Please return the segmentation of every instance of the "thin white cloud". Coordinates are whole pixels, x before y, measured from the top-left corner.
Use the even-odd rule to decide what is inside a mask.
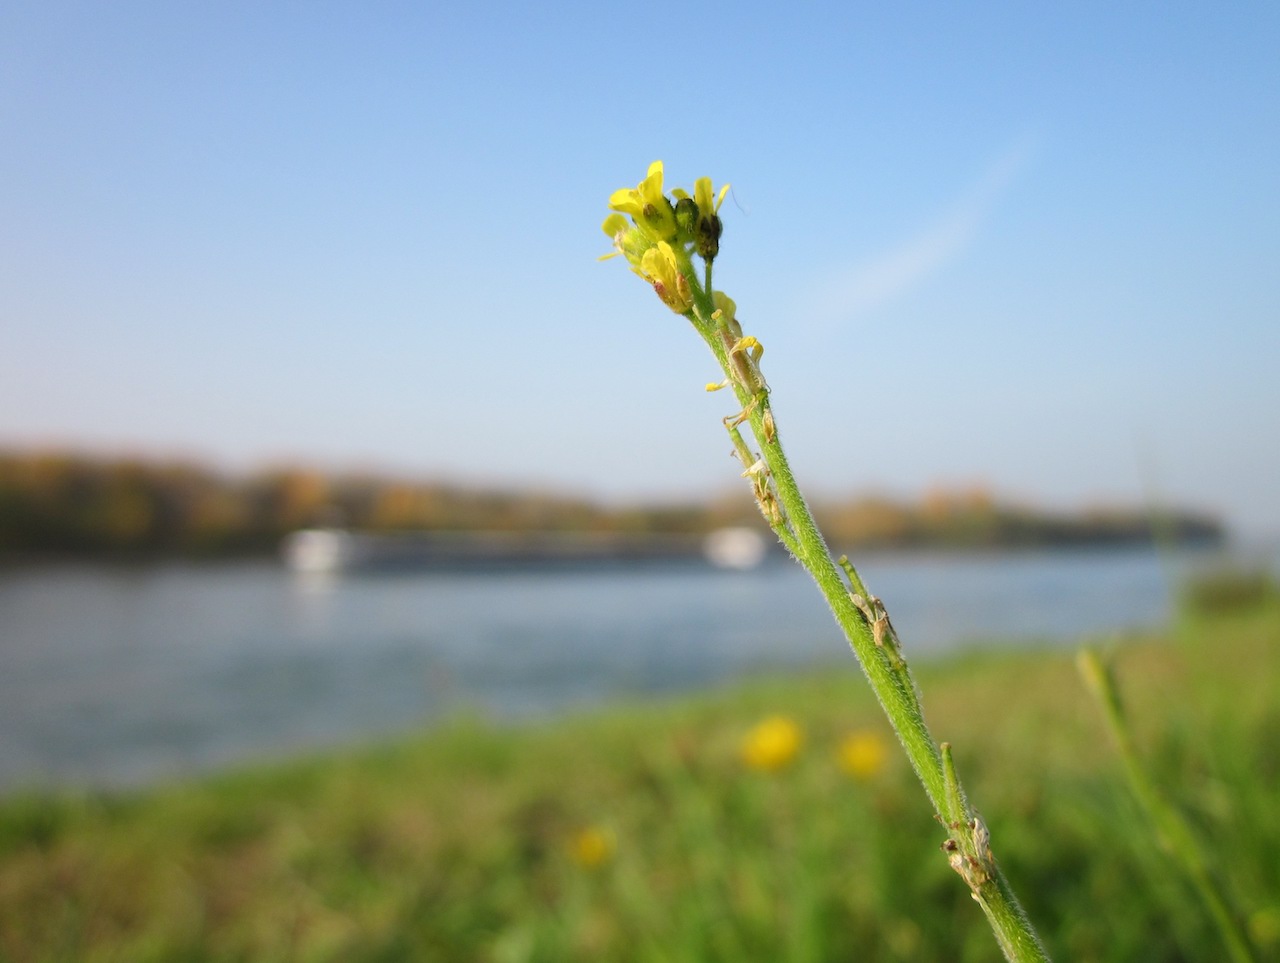
[[[979,179],[946,208],[932,225],[907,241],[868,260],[861,261],[839,272],[826,283],[819,286],[817,314],[834,320],[844,321],[887,302],[907,291],[965,250],[973,242],[983,221],[1026,163],[1033,149],[1032,139],[1025,136],[993,161]]]

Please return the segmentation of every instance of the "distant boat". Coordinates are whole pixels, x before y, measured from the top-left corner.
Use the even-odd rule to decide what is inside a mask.
[[[281,546],[282,559],[291,570],[301,573],[332,573],[348,571],[565,564],[589,564],[684,560],[704,560],[721,568],[746,569],[761,564],[768,552],[768,544],[761,534],[746,528],[723,528],[704,537],[697,535],[589,532],[533,532],[449,531],[377,534],[328,528],[299,530],[287,536]]]
[[[340,529],[309,529],[296,531],[286,536],[281,547],[281,553],[287,567],[294,571],[302,573],[322,573],[335,572],[358,567],[371,556],[370,547],[362,537]]]
[[[714,565],[721,568],[744,570],[755,568],[763,562],[769,552],[770,544],[758,530],[745,527],[727,527],[712,532],[704,538],[703,549],[706,558]]]

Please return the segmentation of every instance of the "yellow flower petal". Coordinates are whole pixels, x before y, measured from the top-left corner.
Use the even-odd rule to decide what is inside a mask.
[[[857,779],[866,780],[872,778],[883,770],[888,757],[888,747],[882,736],[872,731],[859,731],[851,734],[844,739],[839,748],[839,759],[841,767],[847,773]]]
[[[704,216],[712,215],[717,213],[729,189],[729,184],[722,185],[718,195],[713,195],[713,187],[711,179],[703,177],[698,179],[695,183],[695,199],[698,205],[700,213]]]
[[[749,767],[764,771],[775,771],[789,764],[799,752],[803,739],[802,730],[796,722],[788,717],[777,715],[765,719],[750,730],[743,742],[741,750],[743,760]]]
[[[695,200],[698,205],[699,212],[703,217],[714,213],[712,198],[712,183],[710,178],[705,177],[695,180]]]
[[[655,174],[651,173],[638,187],[638,192],[646,203],[656,205],[664,199],[663,190],[663,175],[660,168]]]
[[[609,861],[612,857],[616,847],[613,833],[600,827],[587,827],[576,833],[570,843],[570,855],[577,864],[586,869],[595,869]]]
[[[627,188],[616,191],[609,197],[609,209],[629,214],[637,218],[643,215],[644,201],[636,189]]]
[[[614,238],[621,232],[626,231],[630,225],[626,217],[619,213],[614,213],[607,216],[602,224],[602,229],[607,236]]]

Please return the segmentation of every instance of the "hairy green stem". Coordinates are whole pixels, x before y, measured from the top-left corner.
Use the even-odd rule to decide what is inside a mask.
[[[743,368],[749,364],[733,351],[737,334],[726,319],[715,315],[708,270],[704,286],[693,283],[694,308],[687,316],[716,357],[743,411],[739,418],[749,424],[768,478],[738,449],[757,488],[757,499],[767,520],[800,563],[814,579],[842,629],[950,838],[942,848],[984,911],[1006,958],[1011,961],[1048,961],[1048,955],[991,854],[989,833],[961,790],[947,746],[940,747],[926,727],[917,688],[880,601],[869,595],[851,565],[833,559],[788,464],[770,406],[768,386]],[[738,445],[737,418],[725,420]]]

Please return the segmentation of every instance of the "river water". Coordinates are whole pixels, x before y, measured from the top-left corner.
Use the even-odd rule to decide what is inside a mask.
[[[301,749],[361,741],[468,710],[515,722],[614,699],[703,687],[754,671],[828,663],[856,672],[852,657],[812,583],[792,564],[778,560],[748,572],[721,571],[693,561],[569,571],[427,572],[303,579],[270,562],[210,566],[54,567],[0,571],[0,793],[30,786],[124,786],[208,770],[247,759],[279,757]],[[917,659],[975,644],[1074,644],[1082,635],[1157,625],[1169,615],[1175,573],[1149,549],[977,555],[870,555],[858,566],[869,587],[885,601],[909,656]]]

